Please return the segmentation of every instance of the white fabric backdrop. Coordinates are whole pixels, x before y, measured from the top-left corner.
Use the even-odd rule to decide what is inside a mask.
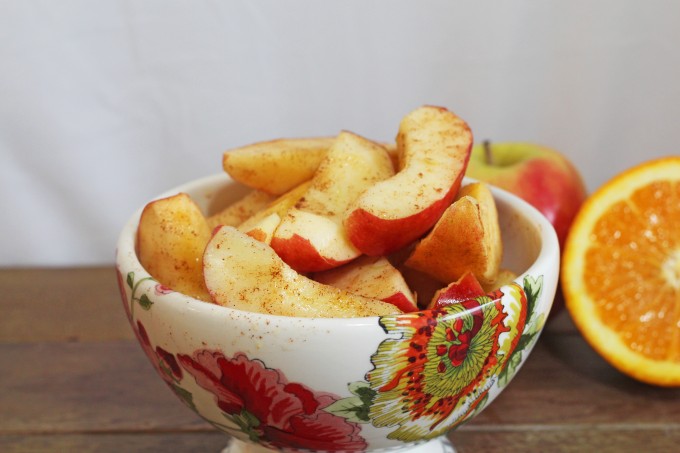
[[[181,182],[221,171],[221,152],[227,148],[269,138],[334,134],[345,128],[378,140],[393,139],[400,117],[424,103],[444,105],[468,120],[477,139],[536,141],[561,150],[579,167],[591,191],[620,170],[654,157],[679,153],[680,85],[680,1],[508,1],[500,2],[404,1],[100,1],[0,0],[0,266],[47,265],[80,265],[112,262],[117,233],[129,215],[147,199]]]

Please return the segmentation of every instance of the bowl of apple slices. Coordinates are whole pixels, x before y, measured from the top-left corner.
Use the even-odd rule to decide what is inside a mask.
[[[395,143],[379,143],[345,130],[333,137],[264,141],[223,153],[223,172],[173,188],[140,208],[124,226],[117,245],[116,264],[123,305],[140,345],[158,374],[180,400],[215,427],[229,434],[228,451],[370,451],[374,450],[453,451],[446,434],[477,414],[496,398],[522,366],[540,335],[554,298],[559,269],[559,247],[554,230],[542,214],[514,195],[464,177],[472,143],[470,127],[456,115],[443,107],[423,106],[406,115],[400,123]]]

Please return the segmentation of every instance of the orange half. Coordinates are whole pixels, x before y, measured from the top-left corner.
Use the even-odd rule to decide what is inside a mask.
[[[606,183],[587,199],[573,223],[564,249],[561,276],[566,306],[579,330],[594,349],[611,364],[624,373],[641,381],[660,386],[680,386],[680,155],[647,162],[626,171]]]

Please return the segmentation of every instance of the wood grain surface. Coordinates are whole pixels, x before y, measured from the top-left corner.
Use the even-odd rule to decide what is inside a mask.
[[[0,269],[0,442],[0,452],[130,452],[169,451],[176,452],[219,451],[228,443],[228,436],[218,432],[183,405],[156,375],[135,340],[122,309],[113,267],[64,269]],[[525,366],[498,399],[472,421],[450,435],[458,452],[561,452],[667,452],[680,451],[680,389],[655,388],[629,379],[604,362],[583,340],[572,324],[566,312],[562,312],[547,328]]]

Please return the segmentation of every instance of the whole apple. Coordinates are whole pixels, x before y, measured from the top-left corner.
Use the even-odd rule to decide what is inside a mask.
[[[466,175],[489,183],[513,193],[531,204],[544,214],[554,227],[562,250],[573,220],[587,196],[587,192],[580,173],[566,157],[557,151],[537,144],[521,142],[493,143],[487,141],[473,147],[467,169]],[[563,309],[563,298],[560,287],[557,292],[550,318],[552,318]]]
[[[484,181],[513,193],[531,204],[544,214],[554,227],[561,247],[563,246],[569,229],[576,214],[579,210],[587,195],[586,189],[580,174],[574,166],[564,155],[550,148],[536,144],[519,142],[507,143],[491,143],[487,141],[473,147],[467,169],[467,176]]]

